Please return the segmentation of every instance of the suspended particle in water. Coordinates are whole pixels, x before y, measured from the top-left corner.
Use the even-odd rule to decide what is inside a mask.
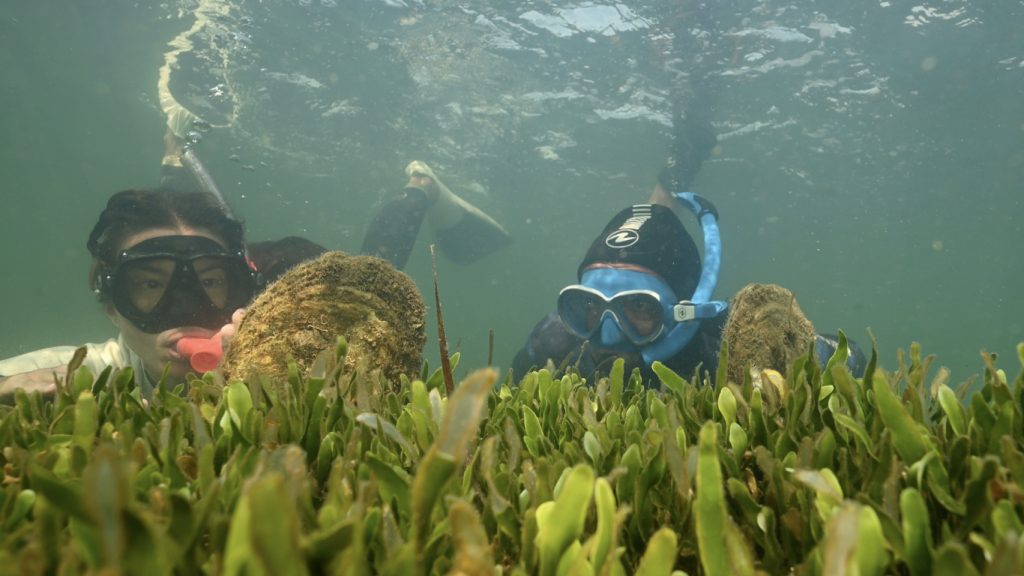
[[[240,157],[237,155],[231,155],[227,158],[231,161],[236,162],[240,162]]]
[[[929,56],[922,60],[920,65],[922,70],[927,72],[935,68],[937,62],[934,57]]]
[[[937,239],[932,242],[932,248],[936,251],[940,251],[943,249],[944,245],[942,241]]]
[[[203,136],[201,132],[195,131],[191,131],[186,134],[185,139],[187,143],[191,144],[195,144],[203,141]]]
[[[257,171],[255,167],[251,165],[243,165],[241,168],[246,171],[253,172]]]
[[[198,118],[192,121],[192,127],[193,129],[202,133],[208,133],[212,131],[212,126],[210,123]]]

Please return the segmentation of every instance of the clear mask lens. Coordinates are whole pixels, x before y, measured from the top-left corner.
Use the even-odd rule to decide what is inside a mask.
[[[653,340],[660,334],[663,327],[663,309],[659,298],[654,292],[640,291],[620,293],[609,299],[599,292],[585,287],[569,287],[560,294],[558,302],[558,312],[567,328],[578,336],[592,339],[606,314],[611,314],[621,329],[634,344],[642,345]]]
[[[125,291],[133,306],[141,312],[150,313],[164,297],[170,287],[177,285],[197,284],[216,308],[223,309],[231,299],[233,286],[243,283],[245,278],[231,278],[238,275],[237,265],[222,257],[200,257],[184,265],[171,258],[140,259],[132,262],[122,270]]]

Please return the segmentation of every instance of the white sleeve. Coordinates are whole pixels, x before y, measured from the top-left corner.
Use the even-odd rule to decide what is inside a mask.
[[[59,346],[38,350],[0,361],[0,377],[14,375],[41,369],[54,368],[68,364],[71,360],[77,347],[73,346]],[[127,355],[123,346],[117,339],[111,339],[103,343],[95,344],[85,344],[88,352],[83,364],[97,374],[110,365],[119,368],[125,367]]]

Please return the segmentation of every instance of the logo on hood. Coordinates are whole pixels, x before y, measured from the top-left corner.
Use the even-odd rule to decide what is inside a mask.
[[[634,230],[623,229],[619,229],[608,235],[606,239],[606,245],[614,249],[621,249],[629,247],[639,241],[639,233]]]
[[[646,221],[651,218],[651,205],[634,205],[632,208],[632,215],[627,219],[623,223],[619,228],[608,235],[605,241],[606,245],[614,249],[622,249],[630,247],[639,241],[640,237],[639,230]]]

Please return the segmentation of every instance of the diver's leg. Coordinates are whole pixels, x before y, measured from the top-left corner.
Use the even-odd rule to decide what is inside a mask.
[[[511,243],[508,233],[496,222],[474,206],[452,193],[425,163],[415,160],[405,169],[410,179],[400,195],[383,207],[371,224],[362,248],[362,254],[385,258],[400,270],[407,261],[424,219],[429,220],[438,246],[444,254],[457,263],[468,264]]]
[[[671,154],[666,165],[661,171],[649,201],[652,204],[661,204],[673,209],[679,216],[683,211],[671,197],[671,193],[682,192],[689,192],[693,182],[704,161],[710,157],[714,148],[717,144],[717,137],[714,129],[707,118],[681,118],[678,114],[674,124]]]
[[[413,177],[400,195],[386,204],[375,217],[371,224],[363,243],[361,254],[379,257],[387,260],[397,269],[401,270],[409,258],[430,203],[427,193],[418,184]]]
[[[406,171],[412,182],[418,178],[427,178],[432,184],[424,189],[431,201],[428,213],[428,220],[435,235],[436,242],[442,253],[458,264],[469,264],[477,260],[511,244],[511,237],[499,223],[465,200],[451,192],[448,188],[424,162],[414,161],[407,166]]]

